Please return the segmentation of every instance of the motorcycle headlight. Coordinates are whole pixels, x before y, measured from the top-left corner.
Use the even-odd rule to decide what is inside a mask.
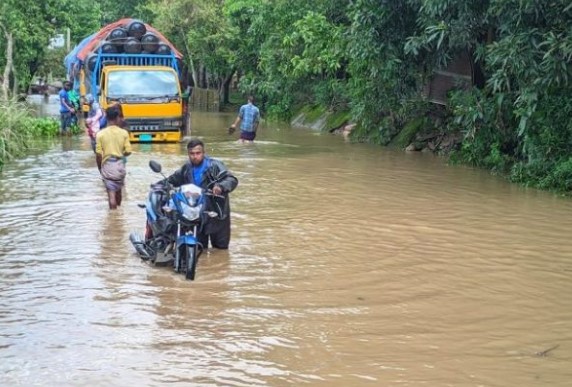
[[[192,221],[198,219],[200,215],[200,206],[198,206],[192,207],[184,203],[179,203],[181,204],[182,212],[183,217],[184,217],[188,220]]]

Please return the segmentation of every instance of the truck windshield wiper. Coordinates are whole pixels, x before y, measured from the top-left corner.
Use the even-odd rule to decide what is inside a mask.
[[[179,98],[179,96],[178,95],[168,94],[166,95],[149,96],[143,97],[143,98],[147,100],[162,99],[168,99],[169,101],[174,100],[178,100]]]
[[[119,102],[127,100],[125,99],[130,99],[141,98],[141,96],[133,94],[122,94],[120,95],[114,95],[108,96],[108,100],[113,101],[117,101]]]

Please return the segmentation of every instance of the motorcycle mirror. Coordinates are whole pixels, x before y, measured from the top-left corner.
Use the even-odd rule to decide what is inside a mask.
[[[149,166],[153,172],[160,173],[162,169],[161,164],[153,160],[150,160],[149,162]]]

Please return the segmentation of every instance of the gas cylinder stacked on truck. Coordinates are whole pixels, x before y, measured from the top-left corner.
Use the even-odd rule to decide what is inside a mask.
[[[171,49],[168,43],[160,39],[156,34],[147,31],[145,24],[138,20],[133,20],[122,26],[119,26],[111,30],[105,40],[101,41],[97,49],[87,57],[87,67],[89,71],[93,71],[96,65],[99,50],[105,54],[115,54],[124,53],[128,54],[159,55],[171,55]]]

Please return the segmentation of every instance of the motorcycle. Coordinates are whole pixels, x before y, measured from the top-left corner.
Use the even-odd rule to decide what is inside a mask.
[[[146,224],[144,237],[138,233],[130,233],[130,240],[141,259],[152,263],[157,266],[164,266],[172,264],[174,271],[178,273],[184,273],[186,279],[194,280],[198,259],[204,249],[197,237],[197,232],[206,218],[219,216],[217,211],[205,211],[204,204],[207,196],[215,196],[209,189],[205,190],[193,184],[189,184],[176,188],[169,184],[167,177],[161,173],[161,165],[152,159],[148,164],[155,173],[160,173],[164,179],[159,183],[152,184],[145,204],[138,205],[146,210]]]

